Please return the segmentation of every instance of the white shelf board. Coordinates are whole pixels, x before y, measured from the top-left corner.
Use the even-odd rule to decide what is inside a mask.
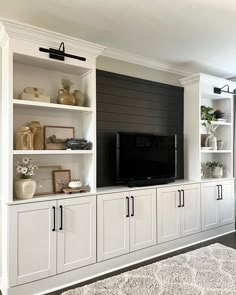
[[[232,126],[232,123],[219,121],[211,121],[212,126],[213,125],[228,126]],[[205,120],[201,120],[201,124],[206,123],[208,122]]]
[[[13,104],[16,106],[35,107],[53,109],[57,109],[73,111],[84,112],[92,112],[93,110],[93,108],[89,107],[75,106],[58,104],[54,103],[49,103],[30,101],[15,99],[13,99]]]
[[[222,154],[225,153],[232,153],[232,150],[202,150],[201,148],[201,153],[209,153],[207,154],[214,153]]]
[[[14,150],[13,153],[15,155],[74,155],[93,154],[93,150]]]

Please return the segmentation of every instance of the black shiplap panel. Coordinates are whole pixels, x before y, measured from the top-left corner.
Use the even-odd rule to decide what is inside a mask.
[[[108,72],[97,70],[97,183],[98,187],[105,186],[115,185],[115,140],[117,131],[138,132],[164,134],[177,134],[178,138],[178,178],[183,178],[183,88],[141,79],[126,76]]]

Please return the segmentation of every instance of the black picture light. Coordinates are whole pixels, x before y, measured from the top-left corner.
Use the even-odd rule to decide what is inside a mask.
[[[214,93],[219,94],[221,94],[223,91],[223,93],[236,94],[236,89],[233,90],[233,92],[229,91],[229,85],[224,85],[222,88],[214,87]],[[222,90],[225,88],[226,86],[226,90]]]
[[[66,53],[65,50],[65,45],[62,41],[58,49],[48,48],[50,49],[40,47],[39,50],[40,51],[44,52],[49,53],[49,58],[55,59],[63,61],[65,60],[65,57],[67,57],[83,61],[86,61],[86,58],[84,57],[74,55]]]

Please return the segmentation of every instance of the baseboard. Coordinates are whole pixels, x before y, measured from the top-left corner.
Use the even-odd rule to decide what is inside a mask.
[[[112,272],[146,261],[171,252],[175,251],[219,237],[235,231],[235,223],[227,225],[221,227],[182,238],[172,241],[160,244],[111,259],[104,261],[78,269],[37,281],[11,288],[8,289],[5,295],[38,295],[48,293],[74,285],[106,274]]]

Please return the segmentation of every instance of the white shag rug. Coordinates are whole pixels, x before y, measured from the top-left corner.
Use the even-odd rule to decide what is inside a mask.
[[[212,245],[169,258],[125,273],[78,288],[64,292],[63,295],[186,295],[236,295],[236,250],[217,243]]]

